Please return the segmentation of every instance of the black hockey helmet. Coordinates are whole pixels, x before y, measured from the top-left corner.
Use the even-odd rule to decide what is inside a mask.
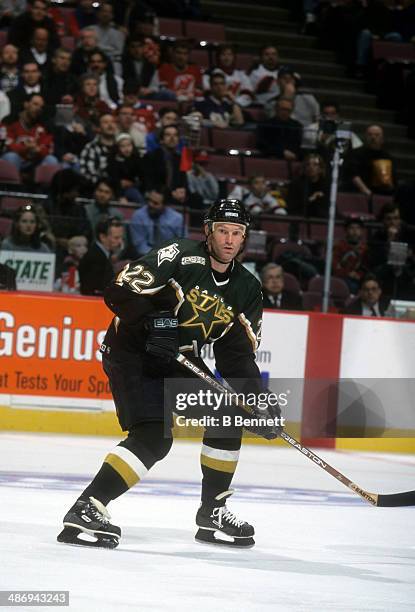
[[[237,223],[245,226],[246,230],[248,230],[251,220],[251,218],[244,206],[238,199],[219,199],[212,205],[206,214],[203,222],[208,225],[211,232],[213,223],[218,222]]]

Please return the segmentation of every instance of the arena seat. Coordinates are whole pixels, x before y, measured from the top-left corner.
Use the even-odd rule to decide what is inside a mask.
[[[232,148],[237,149],[252,149],[256,147],[256,136],[254,131],[231,129],[212,128],[211,133],[211,141],[213,149],[228,150]]]
[[[263,174],[268,180],[289,180],[289,168],[287,162],[284,160],[270,159],[266,158],[246,157],[244,160],[245,175],[249,176],[257,174]]]
[[[219,42],[225,42],[226,38],[225,33],[225,26],[221,23],[212,23],[200,21],[193,21],[189,20],[184,22],[184,28],[186,37],[194,39],[198,41]]]
[[[159,20],[159,31],[161,36],[171,37],[176,38],[182,38],[184,34],[183,26],[183,22],[181,19],[177,19],[160,17]]]
[[[20,183],[21,180],[19,172],[13,164],[6,160],[0,159],[0,183]]]

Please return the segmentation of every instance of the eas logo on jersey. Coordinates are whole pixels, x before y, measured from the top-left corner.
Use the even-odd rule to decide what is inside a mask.
[[[163,261],[173,261],[175,257],[179,254],[178,245],[178,243],[174,243],[170,245],[168,245],[168,246],[158,250],[157,255],[158,253],[158,266],[160,266]]]

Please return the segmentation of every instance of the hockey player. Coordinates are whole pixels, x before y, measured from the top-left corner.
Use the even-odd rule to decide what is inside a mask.
[[[113,548],[118,545],[121,532],[119,527],[111,524],[106,505],[137,483],[155,463],[165,457],[171,448],[172,440],[164,436],[163,407],[163,378],[190,376],[175,359],[179,351],[200,368],[208,371],[200,356],[201,347],[212,342],[217,368],[225,380],[244,379],[250,390],[262,391],[261,375],[255,361],[255,351],[259,342],[262,312],[261,284],[235,259],[244,247],[250,219],[242,204],[237,200],[219,200],[211,206],[205,220],[206,241],[198,242],[184,239],[169,243],[126,266],[104,295],[105,301],[115,315],[101,347],[104,369],[109,379],[120,425],[129,434],[106,457],[100,470],[63,519],[64,528],[57,538],[59,542]],[[234,427],[227,437],[215,437],[213,431],[205,430],[201,453],[202,487],[201,504],[196,516],[196,540],[244,547],[253,545],[254,528],[234,515],[226,506],[227,499],[232,493],[230,486],[238,461],[242,429]],[[256,432],[270,439],[278,435],[279,429],[272,426]],[[281,414],[276,406],[273,416]]]

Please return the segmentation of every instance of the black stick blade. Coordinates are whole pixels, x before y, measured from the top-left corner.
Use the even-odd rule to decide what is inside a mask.
[[[384,494],[386,495],[379,494],[376,506],[383,507],[413,506],[415,506],[415,491],[409,491],[393,494]]]

